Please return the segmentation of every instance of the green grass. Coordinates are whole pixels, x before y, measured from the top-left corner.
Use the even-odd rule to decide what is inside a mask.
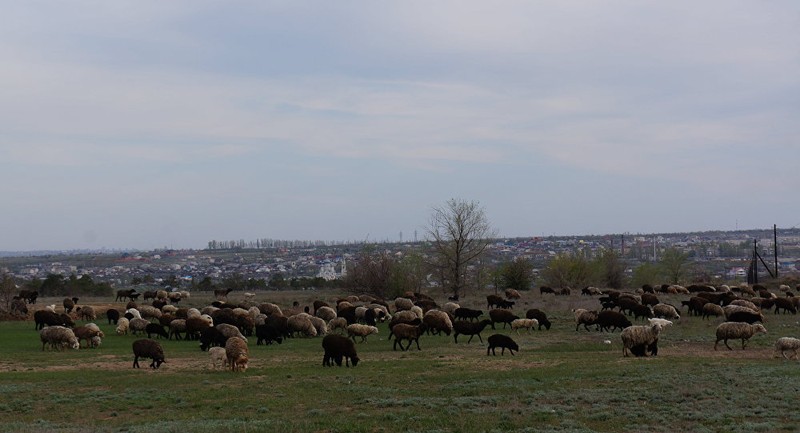
[[[575,332],[569,309],[596,301],[574,297],[563,301],[530,302],[530,306],[543,307],[553,316],[553,330],[513,335],[523,349],[515,356],[486,356],[486,346],[478,342],[453,344],[452,337],[424,336],[421,340],[422,351],[393,352],[385,328],[357,347],[362,361],[357,368],[322,368],[320,339],[291,339],[280,345],[250,346],[251,365],[245,373],[209,370],[207,354],[200,351],[196,342],[162,341],[168,362],[158,371],[132,368],[131,342],[137,337],[114,335],[112,327],[97,320],[107,335],[100,348],[60,352],[42,351],[32,322],[0,322],[0,432],[240,432],[244,431],[359,432],[787,432],[798,430],[797,397],[800,393],[800,362],[775,358],[771,346],[779,336],[798,336],[798,316],[769,314],[767,328],[771,334],[755,336],[746,349],[713,351],[715,322],[687,316],[663,334],[658,358],[622,358],[618,333]],[[486,328],[483,340],[494,332]]]

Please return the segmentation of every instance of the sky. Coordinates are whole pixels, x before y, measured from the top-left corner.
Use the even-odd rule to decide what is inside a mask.
[[[500,237],[701,231],[799,226],[800,218],[800,3],[793,0],[749,1],[432,1],[46,1],[2,2],[0,40],[0,250],[206,248],[208,241],[264,238],[337,241],[392,240],[422,238],[433,208],[452,198],[478,202]]]

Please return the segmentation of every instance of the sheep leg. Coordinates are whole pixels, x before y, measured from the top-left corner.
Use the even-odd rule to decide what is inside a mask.
[[[748,340],[743,338],[742,341],[742,350],[744,350]]]
[[[415,338],[417,339],[414,339],[414,343],[415,342],[418,349],[419,350],[421,351],[421,349],[419,345],[419,338]],[[410,341],[409,344],[409,348],[411,344],[411,343]]]
[[[732,350],[732,349],[728,344],[728,340],[726,339],[728,338],[724,339],[724,343],[726,347],[730,350]]]
[[[475,334],[469,336],[471,337],[468,339],[468,344],[470,343],[472,338],[473,338]]]

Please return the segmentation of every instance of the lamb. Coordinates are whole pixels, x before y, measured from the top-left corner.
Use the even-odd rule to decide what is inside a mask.
[[[742,322],[724,322],[719,325],[716,330],[716,338],[714,350],[716,350],[719,341],[723,340],[726,347],[731,351],[733,349],[727,344],[728,339],[742,339],[742,349],[744,350],[747,342],[752,336],[758,333],[762,333],[766,334],[767,331],[762,324],[750,324]]]
[[[324,351],[323,360],[323,366],[333,366],[332,360],[337,366],[342,366],[342,359],[344,358],[346,367],[349,367],[349,362],[352,362],[354,368],[360,360],[357,355],[355,345],[353,341],[346,337],[332,334],[325,336],[322,340],[322,346]]]
[[[775,346],[776,352],[780,352],[783,357],[788,360],[788,359],[797,358],[798,352],[800,349],[800,339],[791,337],[781,337],[776,341]],[[793,352],[792,356],[788,357],[786,355],[787,350]]]
[[[520,329],[526,329],[530,333],[531,328],[538,326],[539,324],[538,320],[534,319],[521,318],[519,319],[515,319],[511,324],[511,329],[516,331],[518,335]]]
[[[674,320],[679,320],[680,316],[675,307],[668,304],[661,303],[653,306],[653,315],[656,317]]]
[[[546,330],[549,330],[551,326],[551,322],[548,319],[546,313],[538,309],[529,309],[526,313],[526,318],[530,319],[534,319],[538,320],[539,324],[538,326],[538,330],[541,330],[541,326],[545,326]]]
[[[225,347],[225,351],[228,364],[233,372],[245,371],[247,369],[249,360],[249,351],[246,340],[240,337],[229,337],[226,342]]]
[[[117,326],[115,330],[118,335],[126,335],[128,334],[129,326],[129,321],[126,317],[122,317],[118,319]]]
[[[165,362],[165,359],[162,347],[158,342],[150,339],[140,339],[133,342],[132,345],[134,356],[133,368],[140,368],[138,361],[139,358],[148,358],[152,359],[150,367],[157,370],[161,364]]]
[[[410,348],[411,344],[415,342],[419,351],[420,349],[419,342],[419,338],[426,330],[426,325],[422,324],[416,326],[403,323],[399,323],[392,328],[391,330],[395,337],[393,348],[395,351],[399,343],[401,350],[406,351]],[[404,349],[401,342],[404,340],[408,340],[408,344]]]
[[[213,347],[208,350],[210,358],[211,364],[211,369],[224,368],[227,364],[227,357],[226,353],[225,348],[221,347]]]
[[[328,322],[337,317],[337,313],[333,308],[326,306],[322,306],[317,308],[315,312],[315,316],[320,318]]]
[[[374,334],[378,334],[379,331],[377,327],[369,325],[356,324],[352,324],[345,327],[349,337],[355,342],[357,336],[361,337],[361,342],[365,342],[368,335]]]
[[[623,345],[623,355],[627,358],[629,349],[636,357],[640,353],[645,354],[644,351],[640,352],[634,352],[634,347],[640,346],[646,348],[653,347],[652,354],[657,356],[657,350],[653,345],[657,343],[662,327],[660,324],[656,323],[651,325],[637,326],[630,326],[622,330],[621,337]]]
[[[495,350],[496,347],[502,347],[501,355],[505,355],[504,354],[505,349],[509,349],[511,355],[514,355],[514,350],[519,351],[519,347],[517,343],[510,337],[502,334],[493,334],[487,338],[488,345],[487,350],[487,357],[491,351],[493,356],[496,355]]]
[[[458,320],[453,323],[454,341],[456,344],[458,335],[469,335],[468,344],[474,336],[477,335],[482,344],[482,339],[480,334],[485,327],[492,324],[492,321],[488,319],[484,319],[483,321],[477,322],[462,321]]]
[[[73,349],[80,349],[80,343],[73,330],[65,327],[56,325],[43,328],[40,332],[40,339],[42,343],[42,348],[43,352],[46,344],[52,349],[61,350],[65,347],[70,347]]]
[[[492,329],[495,329],[495,323],[503,323],[503,327],[505,330],[506,324],[511,324],[515,320],[520,318],[514,314],[509,310],[500,308],[489,310],[490,319],[492,323]]]
[[[430,310],[424,314],[423,320],[422,320],[431,334],[439,335],[443,332],[448,336],[452,333],[453,327],[450,317],[446,312],[439,310]]]
[[[720,317],[726,315],[722,307],[718,305],[709,302],[703,305],[702,310],[701,308],[702,312],[703,320],[710,316]]]

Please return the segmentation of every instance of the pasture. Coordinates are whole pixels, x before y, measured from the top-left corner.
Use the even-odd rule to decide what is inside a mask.
[[[723,320],[705,320],[685,315],[661,334],[658,357],[623,358],[619,333],[576,331],[571,308],[600,309],[596,297],[543,295],[527,291],[513,310],[521,316],[530,307],[546,311],[554,325],[550,331],[515,332],[488,328],[482,332],[484,344],[461,337],[456,345],[452,337],[424,335],[420,340],[421,350],[393,351],[386,324],[357,347],[361,361],[357,367],[322,367],[321,338],[292,338],[278,344],[257,346],[250,337],[250,367],[242,373],[211,369],[207,352],[200,352],[198,342],[162,340],[167,362],[158,370],[132,368],[131,342],[140,337],[117,335],[101,314],[96,321],[106,335],[100,348],[43,352],[33,321],[0,321],[0,432],[227,432],[258,431],[297,432],[794,432],[800,430],[800,361],[776,358],[772,345],[779,336],[800,336],[799,316],[767,313],[767,335],[753,336],[744,352],[738,342],[730,342],[734,350],[713,350],[715,326]],[[337,295],[325,292],[259,292],[255,300],[287,306],[295,299],[303,307],[315,299],[332,300]],[[511,335],[522,348],[515,356],[487,356],[485,339],[494,332]],[[85,299],[80,304],[122,307],[108,299]],[[205,306],[211,298],[193,297],[185,303],[190,306]],[[486,310],[484,297],[477,296],[465,305]],[[687,296],[660,296],[676,306]],[[57,302],[61,300],[42,299],[36,306]]]

